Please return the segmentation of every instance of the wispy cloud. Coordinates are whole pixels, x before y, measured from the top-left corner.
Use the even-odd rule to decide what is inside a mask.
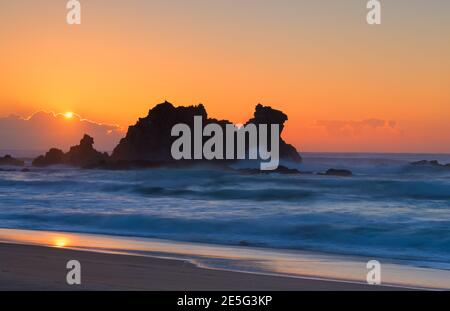
[[[367,132],[376,131],[386,131],[391,133],[395,132],[400,133],[401,131],[398,127],[396,121],[390,120],[384,120],[373,118],[360,121],[346,121],[328,120],[324,120],[316,121],[315,126],[321,127],[325,128],[329,135],[348,135],[357,136],[362,135]]]

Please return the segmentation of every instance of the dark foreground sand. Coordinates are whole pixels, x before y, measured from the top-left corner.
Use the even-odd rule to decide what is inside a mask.
[[[134,256],[98,253],[46,247],[9,244],[0,243],[0,290],[136,290],[163,291],[167,290],[184,291],[213,290],[239,291],[248,290],[288,290],[292,291],[305,290],[393,290],[394,288],[373,286],[338,282],[262,275],[204,269],[183,261]],[[81,262],[82,268],[82,285],[69,286],[66,282],[66,262],[75,259]]]

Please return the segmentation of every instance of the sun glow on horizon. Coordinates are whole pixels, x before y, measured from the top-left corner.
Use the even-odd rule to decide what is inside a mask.
[[[106,10],[103,1],[91,1],[88,15],[102,17],[88,19],[73,32],[62,19],[66,12],[48,0],[42,6],[41,1],[0,1],[0,69],[0,120],[11,115],[26,117],[37,111],[50,112],[56,115],[64,134],[42,126],[37,128],[49,130],[44,134],[38,133],[43,139],[18,140],[26,135],[8,125],[7,139],[0,139],[3,149],[45,149],[57,143],[64,149],[79,139],[73,135],[85,127],[80,121],[85,119],[108,125],[121,125],[125,131],[139,119],[146,116],[149,110],[166,99],[177,106],[204,104],[209,116],[244,123],[253,116],[255,105],[259,103],[281,111],[290,117],[283,131],[284,139],[301,151],[449,153],[450,127],[448,120],[450,113],[450,73],[450,27],[450,0],[416,1],[405,11],[405,0],[390,1],[385,6],[391,18],[376,29],[365,24],[366,9],[349,1],[292,1],[195,1],[177,1],[173,6],[162,0],[134,1],[132,6],[125,1],[110,1]],[[106,137],[94,137],[102,149],[113,149],[116,143]],[[176,16],[167,27],[154,27],[167,23],[166,16]],[[45,38],[39,38],[35,33],[45,33]]]

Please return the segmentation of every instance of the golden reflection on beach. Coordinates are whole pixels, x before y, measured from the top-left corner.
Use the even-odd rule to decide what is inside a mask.
[[[69,245],[69,240],[67,238],[63,237],[58,237],[54,239],[54,243],[53,243],[55,247],[62,248],[63,248]]]
[[[312,278],[329,279],[365,283],[367,271],[366,266],[367,258],[344,256],[289,250],[275,250],[249,247],[225,246],[207,244],[169,241],[145,238],[111,236],[44,231],[35,231],[8,229],[0,229],[0,242],[39,245],[61,248],[86,250],[120,254],[145,255],[153,255],[176,259],[188,259],[202,267],[214,268],[214,261],[227,262],[232,266],[224,268],[236,268],[236,264],[250,265],[250,272],[260,271],[284,275],[298,276]],[[405,286],[446,289],[450,289],[450,271],[444,270],[422,268],[392,263],[383,263],[383,283]]]

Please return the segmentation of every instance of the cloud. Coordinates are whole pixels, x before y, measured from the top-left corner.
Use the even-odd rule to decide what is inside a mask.
[[[404,122],[400,124],[392,120],[385,120],[377,118],[368,118],[361,120],[311,120],[305,119],[297,123],[295,128],[289,127],[286,128],[285,138],[296,145],[300,151],[341,152],[384,152],[400,150],[400,146],[410,145],[411,137],[411,128],[406,126]]]
[[[66,150],[71,146],[77,144],[84,134],[88,134],[94,137],[96,149],[104,151],[111,151],[126,133],[117,125],[113,125],[103,124],[81,118],[78,114],[74,114],[70,119],[62,114],[56,114],[41,111],[34,114],[28,118],[12,115],[8,117],[0,118],[0,150],[33,150],[40,151],[55,147]]]
[[[315,127],[316,126],[325,128],[328,133],[333,136],[338,135],[342,135],[359,136],[374,131],[395,133],[400,131],[397,127],[397,122],[372,118],[359,121],[346,121],[326,120],[316,121]]]

